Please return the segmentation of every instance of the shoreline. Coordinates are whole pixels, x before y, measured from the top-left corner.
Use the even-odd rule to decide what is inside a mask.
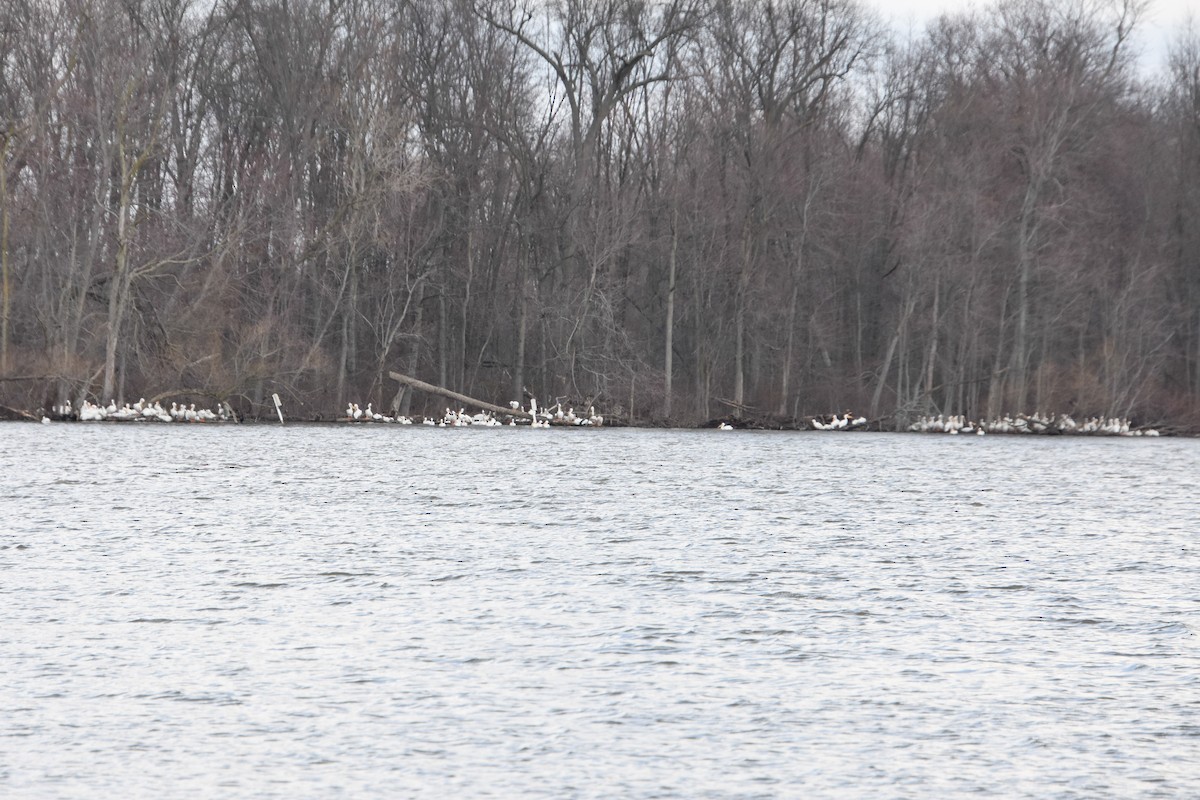
[[[64,424],[73,426],[138,427],[236,427],[240,426],[263,427],[409,427],[456,427],[415,423],[411,425],[374,421],[346,419],[287,419],[282,423],[277,419],[267,417],[234,421],[157,422],[153,420],[101,420],[53,419],[43,422],[31,416],[27,418],[0,417],[0,424]],[[991,433],[986,435],[1007,438],[1096,438],[1113,439],[1200,438],[1200,431],[1161,426],[1153,429],[1137,429],[1124,433],[1061,431]],[[864,433],[921,436],[939,435],[947,437],[952,433],[937,431],[889,430],[876,425],[844,430],[821,430],[803,426],[744,424],[721,430],[727,431],[849,435]],[[548,427],[563,429],[620,429],[689,431],[718,430],[719,420],[696,425],[670,425],[651,422],[607,422],[602,426],[582,426],[566,424],[553,424]],[[476,427],[528,428],[533,427],[527,423],[515,425],[481,426]]]

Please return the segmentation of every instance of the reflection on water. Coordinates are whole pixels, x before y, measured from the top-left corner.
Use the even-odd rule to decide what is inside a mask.
[[[654,797],[1069,797],[1200,796],[1200,648],[1196,647],[1200,442],[693,432],[234,426],[174,428],[11,424],[0,427],[0,788],[3,797]]]

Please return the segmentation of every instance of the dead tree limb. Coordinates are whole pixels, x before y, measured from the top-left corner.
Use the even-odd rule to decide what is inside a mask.
[[[8,419],[32,421],[38,422],[39,418],[25,411],[7,406],[0,405],[0,419]]]
[[[225,401],[225,396],[221,395],[209,390],[199,389],[177,388],[161,392],[150,398],[147,402],[152,404],[174,396],[204,396],[209,397],[221,403]]]
[[[389,376],[400,383],[408,385],[414,389],[441,396],[454,400],[465,406],[477,407],[495,413],[525,418],[534,419],[532,414],[522,408],[503,407],[467,396],[448,389],[427,383],[407,375],[393,371],[389,371]]]

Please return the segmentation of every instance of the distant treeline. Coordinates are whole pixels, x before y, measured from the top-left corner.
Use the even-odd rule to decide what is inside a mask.
[[[3,269],[0,402],[15,407],[205,391],[244,411],[278,391],[292,414],[335,414],[351,402],[409,411],[389,368],[474,397],[595,405],[614,417],[687,422],[735,413],[780,418],[846,409],[901,426],[928,412],[982,417],[1033,409],[1194,425],[1200,422],[1200,34],[1184,29],[1155,77],[1140,71],[1131,44],[1143,3],[1082,0],[1014,0],[947,17],[903,38],[852,0],[5,0],[0,6],[0,257]]]

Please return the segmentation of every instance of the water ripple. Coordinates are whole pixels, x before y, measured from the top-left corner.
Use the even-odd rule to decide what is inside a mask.
[[[7,798],[296,797],[933,797],[971,794],[1039,798],[1200,796],[1200,648],[1197,641],[1195,501],[1200,484],[1200,441],[975,438],[629,431],[459,431],[232,426],[182,430],[144,427],[7,425],[0,435],[0,794]]]

